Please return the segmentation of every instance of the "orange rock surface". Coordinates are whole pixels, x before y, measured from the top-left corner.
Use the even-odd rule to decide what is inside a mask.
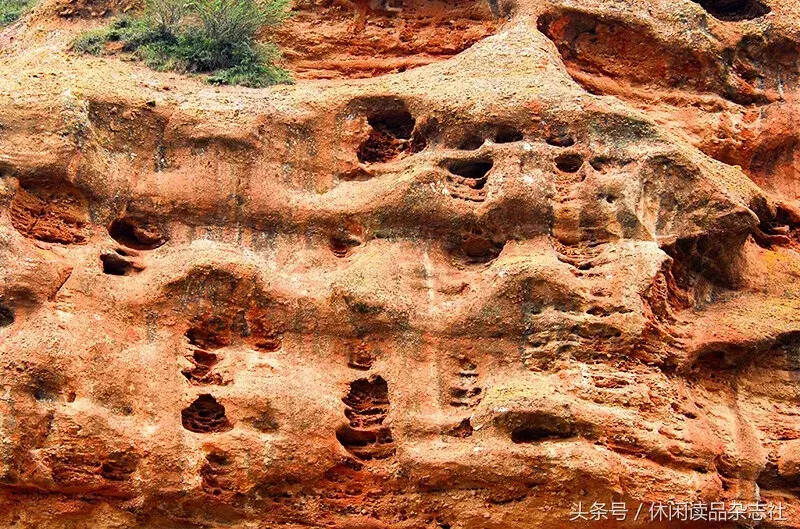
[[[623,502],[630,508],[661,502],[762,502],[785,505],[784,519],[763,521],[761,527],[800,528],[800,131],[797,126],[800,3],[787,0],[504,0],[495,18],[487,2],[406,0],[401,10],[384,12],[359,0],[298,3],[288,24],[265,35],[280,44],[297,84],[261,89],[209,86],[202,78],[155,72],[123,56],[91,57],[69,51],[78,32],[107,23],[106,15],[136,7],[119,1],[45,0],[0,36],[0,527],[20,529],[336,528],[349,529],[514,529],[604,527],[688,527],[683,521],[569,521],[576,503]],[[737,527],[737,522],[695,522],[696,527]]]

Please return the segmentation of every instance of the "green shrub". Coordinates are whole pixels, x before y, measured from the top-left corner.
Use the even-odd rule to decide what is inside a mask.
[[[28,9],[31,0],[0,0],[0,27],[5,26],[15,21]]]
[[[100,55],[105,49],[105,45],[109,40],[109,30],[106,28],[102,28],[83,32],[72,44],[72,48],[77,51],[82,53],[86,53],[94,55]]]
[[[188,11],[189,5],[187,0],[146,0],[145,6],[145,15],[148,19],[150,26],[163,33],[169,33],[173,34],[177,33]]]
[[[158,42],[172,42],[176,40],[175,34],[161,26],[157,26],[152,24],[149,18],[136,18],[124,17],[112,23],[109,38],[110,41],[122,41],[124,51],[134,51],[145,45]]]
[[[259,56],[269,59],[268,54],[259,54],[255,49],[255,37],[259,29],[266,25],[276,25],[286,18],[288,0],[273,0],[266,2],[255,0],[195,0],[191,5],[201,24],[200,31],[189,35],[186,48],[191,52],[187,58],[192,67],[200,71],[210,71],[241,66]]]
[[[144,14],[137,18],[121,18],[105,28],[84,33],[72,45],[76,51],[98,55],[103,53],[107,42],[119,41],[123,43],[123,50],[131,52],[153,69],[212,74],[207,81],[217,84],[238,84],[254,87],[260,87],[292,82],[288,72],[273,64],[280,54],[273,44],[262,45],[256,42],[256,35],[262,26],[278,24],[288,16],[287,10],[288,0],[194,0],[189,3],[178,3],[182,0],[148,0]]]
[[[72,43],[72,48],[76,51],[100,56],[105,50],[105,44],[109,42],[123,42],[123,50],[128,51],[135,51],[142,46],[155,42],[167,40],[173,37],[152,26],[144,18],[134,18],[124,17],[113,22],[110,26],[84,32]]]
[[[198,0],[192,4],[202,25],[203,37],[211,41],[222,42],[248,42],[266,21],[266,14],[256,1],[250,0]]]
[[[251,51],[255,54],[248,58],[242,57],[235,66],[225,69],[219,70],[207,80],[213,84],[220,84],[241,85],[256,88],[280,84],[287,84],[292,82],[291,76],[282,68],[274,66],[273,62],[279,53],[275,45],[270,44],[261,46]]]

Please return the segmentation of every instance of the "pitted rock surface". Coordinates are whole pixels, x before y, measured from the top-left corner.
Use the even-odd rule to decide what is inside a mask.
[[[503,1],[494,16],[487,2],[407,0],[401,11],[379,12],[360,0],[295,4],[295,17],[268,36],[280,44],[297,84],[260,89],[208,86],[201,78],[154,72],[122,55],[100,58],[73,54],[68,45],[80,31],[108,22],[102,16],[134,7],[120,2],[45,0],[0,37],[0,528],[387,528],[518,529],[601,526],[568,520],[575,502],[781,501],[787,518],[771,525],[800,528],[800,259],[799,2],[775,0]]]

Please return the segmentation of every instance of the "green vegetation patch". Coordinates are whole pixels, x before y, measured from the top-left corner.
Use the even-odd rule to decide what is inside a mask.
[[[10,24],[18,19],[32,4],[32,0],[0,0],[0,27]]]
[[[149,0],[143,15],[134,18],[126,17],[117,20],[107,27],[82,33],[73,43],[73,50],[98,56],[106,53],[108,43],[117,42],[123,51],[131,52],[153,69],[161,71],[175,71],[187,73],[209,73],[208,81],[217,84],[236,84],[253,87],[260,87],[292,82],[287,71],[275,65],[280,52],[273,43],[262,44],[256,41],[256,34],[262,27],[280,24],[288,15],[287,5],[290,0],[198,0],[187,2],[180,0]]]

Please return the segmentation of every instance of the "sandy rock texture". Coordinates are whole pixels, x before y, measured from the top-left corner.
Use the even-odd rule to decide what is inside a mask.
[[[106,23],[105,15],[133,8],[122,1],[45,0],[0,37],[0,527],[20,529],[336,528],[351,529],[514,529],[602,527],[687,527],[686,522],[568,522],[575,502],[762,501],[786,504],[786,521],[764,521],[760,527],[800,527],[800,148],[798,72],[800,3],[790,0],[503,0],[496,18],[483,0],[406,0],[400,12],[376,10],[359,0],[297,3],[293,20],[270,36],[281,45],[298,83],[266,89],[216,88],[197,78],[155,72],[123,56],[99,58],[72,54],[68,45],[80,31]]]

